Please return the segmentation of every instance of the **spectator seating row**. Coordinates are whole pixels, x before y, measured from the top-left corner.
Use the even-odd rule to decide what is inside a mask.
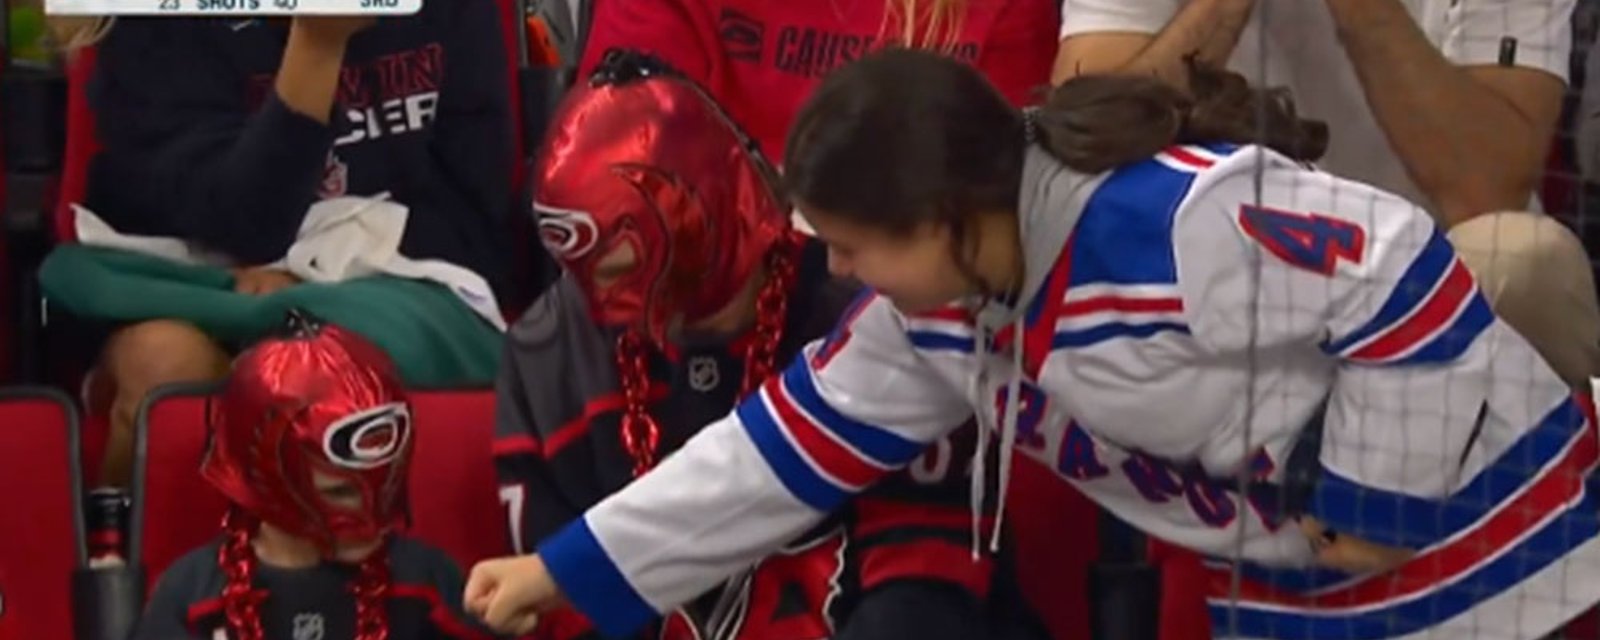
[[[508,169],[513,179],[512,237],[529,239],[514,245],[519,292],[501,305],[509,316],[517,312],[550,277],[554,269],[536,243],[531,221],[523,215],[525,164],[563,88],[569,83],[576,61],[553,52],[558,46],[550,40],[552,31],[573,34],[574,28],[552,29],[545,26],[545,20],[571,20],[567,0],[496,0],[501,10],[502,37],[506,44],[512,115],[516,115],[514,124],[516,163]],[[89,165],[100,148],[87,88],[96,66],[96,48],[90,47],[77,51],[66,68],[66,131],[60,179],[51,218],[52,234],[55,243],[77,242],[72,204],[81,201],[87,192]],[[95,405],[87,398],[80,437],[86,481],[93,487],[96,481],[109,433],[108,407]],[[83,344],[99,340],[68,328],[64,335],[49,341],[58,351],[79,350]],[[76,362],[71,371],[44,372],[43,377],[69,387],[76,385],[88,362]],[[55,362],[84,360],[80,353],[49,358]],[[48,318],[50,314],[42,313],[35,317]],[[28,268],[25,278],[34,275]],[[0,336],[0,345],[8,341]]]
[[[0,638],[86,638],[85,630],[105,611],[87,611],[83,596],[73,597],[74,575],[87,573],[82,491],[77,459],[79,420],[72,402],[58,391],[22,388],[0,391],[0,509],[5,521],[0,527]],[[410,474],[410,533],[447,551],[464,569],[481,559],[511,552],[505,524],[506,512],[498,502],[492,460],[493,394],[486,390],[414,392],[416,451]],[[155,394],[140,413],[129,566],[141,580],[129,593],[148,592],[157,577],[173,560],[217,535],[226,503],[197,473],[205,448],[210,387],[173,387]],[[138,611],[139,602],[94,602],[93,608]]]

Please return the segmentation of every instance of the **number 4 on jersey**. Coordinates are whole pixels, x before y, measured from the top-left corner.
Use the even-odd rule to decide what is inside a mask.
[[[1275,256],[1294,266],[1328,276],[1332,276],[1340,258],[1356,264],[1362,263],[1365,245],[1365,232],[1361,227],[1349,222],[1315,214],[1297,213],[1245,204],[1240,210],[1239,218],[1244,231]]]

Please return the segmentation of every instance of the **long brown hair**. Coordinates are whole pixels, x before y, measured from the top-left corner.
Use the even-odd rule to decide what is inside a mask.
[[[1169,145],[1218,142],[1263,145],[1297,160],[1316,160],[1326,151],[1329,131],[1324,123],[1301,119],[1286,88],[1256,89],[1237,73],[1201,64],[1192,56],[1187,59],[1189,94],[1153,76],[1084,75],[1069,80],[1050,92],[1035,116],[1037,141],[1071,169],[1087,173],[1096,173],[1147,158]]]
[[[1017,210],[1029,116],[1011,106],[976,69],[937,54],[907,49],[891,49],[870,54],[827,77],[798,114],[787,141],[784,179],[788,194],[798,203],[868,226],[901,234],[924,222],[948,223],[955,228],[978,212]],[[1260,144],[1299,160],[1314,160],[1327,150],[1327,126],[1299,118],[1286,90],[1254,88],[1239,74],[1200,65],[1190,58],[1188,93],[1153,77],[1102,74],[1078,76],[1051,90],[1039,110],[1032,115],[1034,140],[1073,171],[1094,174],[1146,158],[1173,144],[1202,143]]]

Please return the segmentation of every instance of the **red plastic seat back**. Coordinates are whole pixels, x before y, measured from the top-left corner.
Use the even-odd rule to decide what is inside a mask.
[[[500,505],[491,449],[494,426],[494,394],[489,390],[463,391],[416,391],[411,394],[417,438],[410,475],[411,534],[447,552],[466,571],[479,560],[512,553],[507,535],[507,511]]]
[[[35,389],[0,389],[0,488],[0,566],[0,638],[72,638],[71,583],[73,571],[85,562],[83,523],[81,517],[76,413],[68,397],[56,391]]]
[[[137,429],[133,518],[130,549],[132,563],[145,569],[147,594],[164,570],[174,561],[191,550],[205,544],[217,535],[227,506],[226,499],[199,476],[199,468],[207,438],[208,387],[187,386],[157,390],[146,403],[138,418]]]

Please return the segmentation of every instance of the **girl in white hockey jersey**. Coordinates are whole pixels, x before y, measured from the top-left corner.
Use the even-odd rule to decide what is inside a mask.
[[[1219,636],[1255,638],[1538,638],[1600,600],[1600,510],[1589,483],[1598,452],[1590,402],[1575,397],[1520,336],[1500,321],[1429,216],[1398,197],[1306,168],[1326,144],[1326,129],[1296,119],[1286,95],[1254,93],[1239,76],[1196,68],[1190,99],[1153,79],[1083,76],[1059,86],[1039,112],[1018,113],[971,69],[931,54],[886,50],[849,65],[825,81],[793,126],[785,164],[791,194],[830,252],[832,270],[859,278],[876,291],[853,306],[834,333],[646,477],[597,506],[530,557],[489,561],[474,568],[466,606],[503,631],[529,629],[539,613],[564,599],[614,635],[629,631],[763,556],[975,414],[1000,440],[1003,482],[1014,450],[1046,464],[1109,510],[1153,534],[1232,564],[1217,574],[1212,605]],[[1320,433],[1310,487],[1295,492],[1289,456],[1305,433]],[[1236,594],[1228,589],[1233,568],[1243,573]]]

